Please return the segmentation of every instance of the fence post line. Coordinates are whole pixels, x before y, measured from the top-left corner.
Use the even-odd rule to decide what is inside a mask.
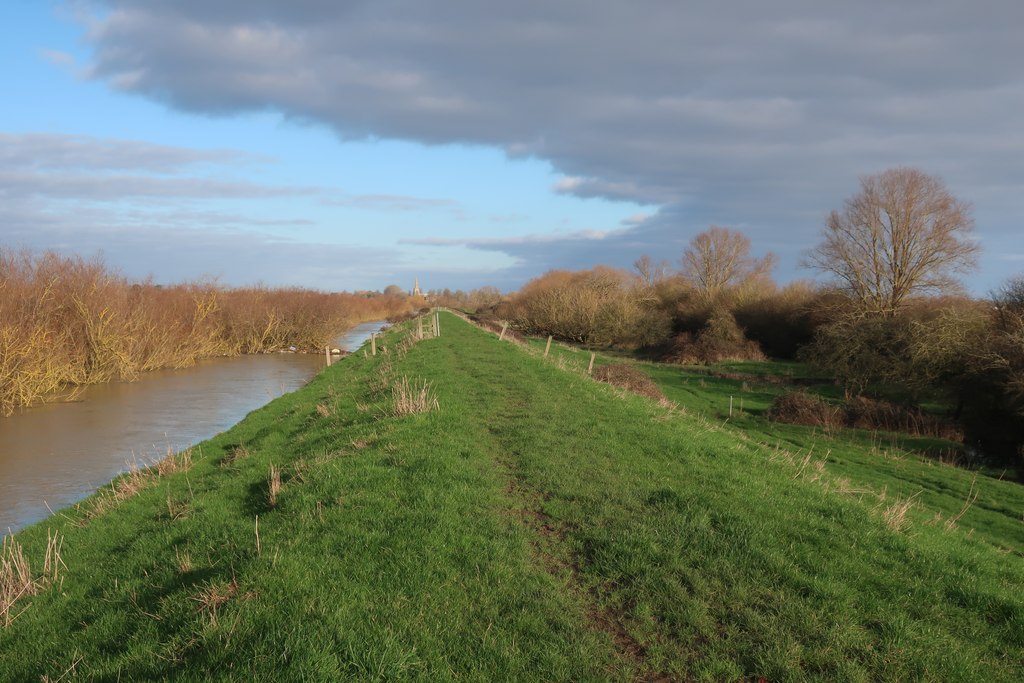
[[[547,341],[545,350],[544,354],[544,358],[547,358],[550,348],[552,340],[552,336],[550,335],[549,334]]]
[[[332,358],[331,349],[329,345],[325,347],[327,366],[331,365]]]
[[[729,405],[729,417],[731,418],[733,415],[733,396],[730,396]]]
[[[417,334],[418,340],[423,340],[423,319],[422,314],[417,320],[418,325],[417,328]]]
[[[503,338],[506,332],[508,326],[507,322],[503,323],[503,324],[501,332],[499,336],[499,341],[503,340]]]
[[[436,336],[440,337],[439,316],[439,312],[435,312],[435,326]]]
[[[371,355],[376,356],[376,332],[371,333]]]
[[[590,363],[589,361],[588,371],[588,375],[593,373],[592,372],[596,355],[596,353],[592,352],[591,351]]]

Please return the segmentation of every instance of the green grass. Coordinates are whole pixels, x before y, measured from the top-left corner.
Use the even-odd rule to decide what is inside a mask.
[[[744,437],[773,448],[777,446],[824,460],[832,477],[849,479],[856,488],[877,493],[885,491],[889,498],[917,496],[913,517],[920,522],[930,521],[939,513],[945,520],[958,514],[974,490],[978,497],[957,523],[968,533],[986,539],[998,549],[1024,555],[1024,486],[1011,480],[1014,473],[996,469],[967,470],[944,463],[960,453],[962,445],[942,439],[845,428],[832,435],[816,428],[770,422],[763,417],[777,395],[793,388],[784,383],[729,378],[716,375],[727,374],[751,376],[768,375],[817,381],[822,378],[802,364],[782,361],[722,362],[706,368],[652,363],[635,363],[661,387],[667,398],[688,411],[737,430]],[[589,359],[589,353],[553,343],[551,360],[577,365]],[[814,385],[809,390],[833,398],[837,388],[829,384]],[[598,356],[594,367],[610,362],[623,362],[623,358]],[[543,350],[544,340],[531,340],[532,347]],[[729,417],[730,397],[734,413]]]
[[[280,398],[196,450],[191,471],[161,477],[136,496],[82,525],[73,509],[16,534],[34,566],[41,561],[48,528],[64,533],[62,582],[19,604],[25,611],[0,634],[0,680],[54,679],[68,671],[87,680],[630,680],[663,677],[685,680],[1020,680],[1024,669],[1024,613],[1020,486],[979,477],[980,496],[953,531],[928,521],[935,512],[954,515],[965,496],[970,474],[911,456],[873,453],[865,442],[768,424],[754,413],[768,398],[750,395],[749,413],[723,420],[730,385],[701,386],[675,368],[643,365],[685,411],[673,410],[592,381],[582,373],[590,354],[557,347],[550,360],[442,314],[442,337],[421,342],[399,359],[393,334],[386,357],[348,356],[299,392]],[[836,492],[839,477],[894,495],[919,494],[909,529],[899,532],[886,526],[877,494]],[[389,386],[402,377],[432,381],[439,410],[396,418]],[[281,467],[283,487],[274,506],[269,503],[269,466]],[[825,471],[799,465],[811,444]],[[240,445],[248,457],[230,459]]]

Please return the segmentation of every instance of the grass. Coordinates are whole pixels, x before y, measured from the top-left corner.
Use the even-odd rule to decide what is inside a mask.
[[[657,383],[668,399],[690,413],[722,424],[725,429],[735,428],[739,437],[772,449],[782,448],[795,453],[813,452],[824,458],[829,471],[835,478],[848,480],[850,489],[895,497],[918,496],[919,516],[944,524],[951,521],[966,532],[987,540],[1001,552],[1024,554],[1024,486],[1006,479],[1014,474],[1002,470],[982,468],[970,469],[951,466],[962,460],[962,445],[942,439],[846,428],[832,430],[771,422],[764,418],[775,397],[792,388],[774,379],[761,382],[745,378],[760,374],[805,383],[807,390],[835,398],[836,386],[820,383],[820,376],[798,363],[780,361],[723,362],[709,367],[687,367],[641,362],[635,363]],[[577,365],[585,355],[567,346],[553,345],[551,362]],[[620,356],[598,357],[595,367],[624,360]],[[531,348],[543,350],[544,340],[531,340]],[[729,415],[730,397],[734,414]]]
[[[679,408],[593,381],[584,372],[590,355],[557,346],[549,359],[442,314],[441,335],[374,358],[353,353],[297,393],[283,396],[193,452],[189,469],[152,477],[133,495],[93,516],[91,500],[15,535],[28,557],[43,555],[49,530],[64,537],[62,581],[18,602],[19,618],[0,632],[0,680],[56,679],[69,671],[85,679],[286,680],[1019,680],[1024,669],[1023,500],[1019,486],[944,466],[844,430],[829,439],[809,429],[769,424],[756,414],[771,402],[762,390],[747,391],[743,413],[724,418],[732,379],[687,377],[677,369],[640,364]],[[404,377],[419,378],[437,405],[427,413],[395,414],[393,388]],[[953,529],[932,521],[936,513],[958,519]],[[403,343],[397,331],[380,342],[389,350]],[[169,500],[188,507],[185,515],[169,515]],[[271,501],[272,466],[282,483]]]

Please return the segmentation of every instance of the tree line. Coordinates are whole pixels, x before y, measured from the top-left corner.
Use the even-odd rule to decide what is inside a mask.
[[[386,318],[404,313],[411,304],[404,296],[318,292],[296,288],[226,288],[209,281],[162,286],[149,281],[134,282],[108,268],[101,260],[59,255],[52,252],[37,254],[0,249],[0,414],[5,415],[69,388],[116,379],[130,379],[150,369],[187,367],[202,358],[289,350],[322,351],[340,332],[361,321]]]
[[[826,276],[824,285],[804,280],[780,288],[771,278],[774,255],[753,256],[749,239],[737,230],[714,226],[691,239],[676,265],[642,256],[631,271],[599,266],[583,271],[552,271],[532,280],[493,311],[528,333],[547,335],[587,345],[628,347],[664,360],[692,363],[768,357],[805,360],[836,378],[849,398],[860,397],[878,384],[900,385],[913,403],[938,395],[950,405],[950,417],[961,425],[968,445],[999,461],[1024,464],[1024,277],[1014,278],[983,299],[966,296],[960,279],[974,270],[979,246],[972,238],[973,224],[969,206],[952,195],[940,179],[913,168],[897,168],[863,178],[858,192],[826,217],[820,243],[806,254],[804,265]]]

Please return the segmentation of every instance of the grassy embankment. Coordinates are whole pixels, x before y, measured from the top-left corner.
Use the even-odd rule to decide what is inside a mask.
[[[330,368],[303,390],[276,400],[235,427],[140,482],[141,491],[116,504],[110,491],[15,535],[38,570],[50,529],[60,529],[65,568],[53,584],[14,605],[15,621],[0,631],[0,680],[23,680],[74,674],[101,679],[372,680],[627,680],[632,679],[1019,680],[1024,669],[1024,613],[1020,487],[979,477],[978,498],[954,526],[945,524],[965,502],[969,477],[964,471],[799,428],[770,426],[749,415],[724,423],[719,396],[681,380],[677,371],[650,366],[671,398],[691,407],[677,410],[597,383],[568,368],[582,357],[560,348],[548,361],[443,314],[442,337],[426,340],[399,355],[396,335],[376,359],[354,355]],[[391,388],[403,378],[430,380],[439,408],[423,414],[395,416]],[[895,503],[925,489],[902,519]]]

